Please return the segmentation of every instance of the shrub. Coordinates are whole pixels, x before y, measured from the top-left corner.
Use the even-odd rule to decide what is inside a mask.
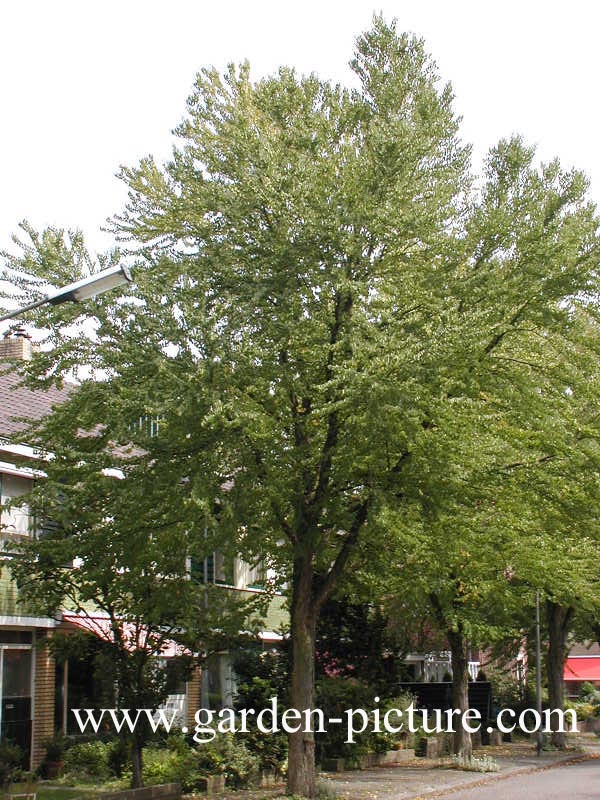
[[[594,717],[598,711],[598,706],[586,701],[577,701],[573,702],[565,703],[565,709],[573,709],[576,713],[578,721],[583,721]]]
[[[58,732],[51,737],[45,739],[42,744],[45,750],[45,757],[46,761],[55,762],[63,761],[65,749],[65,738],[63,734]]]
[[[112,745],[97,741],[78,743],[66,750],[64,758],[66,772],[76,776],[80,779],[106,780],[111,774],[110,763],[109,759]]]
[[[594,706],[600,706],[600,689],[596,688],[591,682],[584,682],[581,687],[579,693],[579,700],[583,702],[588,703]]]
[[[452,756],[451,759],[452,763],[458,768],[465,771],[484,773],[491,772],[498,772],[500,768],[496,760],[489,756],[476,757],[472,756],[469,760],[461,756]]]
[[[197,749],[198,755],[198,764],[201,770],[206,770],[206,774],[225,774],[227,785],[233,788],[244,788],[257,779],[260,765],[260,761],[257,755],[252,754],[244,742],[236,739],[232,734],[217,737],[210,743],[199,745]]]
[[[234,740],[232,734],[219,737],[211,742],[188,748],[181,738],[169,738],[168,749],[145,748],[143,756],[143,778],[147,785],[175,782],[181,783],[184,792],[192,792],[200,788],[199,779],[211,775],[225,775],[228,786],[235,788],[245,788],[258,777],[259,759],[250,753],[243,742]]]
[[[193,763],[187,763],[184,755],[168,750],[151,747],[146,747],[143,752],[143,779],[145,784],[150,785],[175,782],[180,782],[184,791],[191,791],[190,776],[193,771]]]
[[[381,733],[374,732],[374,715],[370,714],[370,719],[365,732],[354,736],[355,743],[346,743],[347,729],[345,724],[330,727],[327,732],[316,736],[318,758],[329,757],[342,757],[355,764],[362,755],[387,751],[407,746],[408,738],[404,730],[396,734],[386,732],[383,728],[383,718],[385,713],[391,709],[401,710],[405,729],[407,725],[405,713],[413,699],[409,694],[387,699],[379,703]],[[316,706],[323,710],[325,719],[336,718],[346,719],[345,714],[350,709],[363,709],[367,712],[375,706],[373,689],[356,681],[338,677],[319,680]],[[400,718],[393,717],[392,724],[398,728]]]
[[[121,737],[109,741],[108,748],[107,761],[110,772],[117,778],[121,778],[125,767],[129,762],[129,748],[126,741]]]
[[[275,696],[284,703],[287,693],[288,678],[287,661],[287,652],[275,651],[258,652],[254,649],[240,650],[235,665],[239,679],[235,706],[237,710],[244,708],[253,708],[257,713],[270,706],[271,698]],[[274,734],[265,736],[254,726],[250,726],[248,733],[238,734],[238,741],[243,741],[250,753],[258,758],[258,769],[283,772],[287,757],[288,747],[287,735],[280,731]]]
[[[4,786],[11,782],[20,771],[23,765],[24,754],[19,746],[9,741],[2,741],[0,744],[0,785]]]

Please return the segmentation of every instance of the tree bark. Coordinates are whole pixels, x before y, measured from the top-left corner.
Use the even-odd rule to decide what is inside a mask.
[[[291,611],[292,660],[290,700],[291,707],[302,712],[307,709],[312,710],[315,698],[314,675],[316,624],[317,610],[313,601],[313,586],[314,576],[311,555],[297,556],[294,562]],[[311,798],[315,796],[316,788],[315,749],[314,733],[302,730],[288,734],[289,748],[287,786],[287,794]]]
[[[564,710],[564,666],[568,652],[567,643],[567,638],[574,611],[573,607],[565,607],[546,599],[546,608],[548,633],[547,673],[549,706],[551,710]],[[554,730],[551,736],[551,741],[554,746],[560,749],[566,749],[567,743],[566,733]],[[555,723],[555,716],[551,714],[550,719]]]
[[[135,789],[143,787],[142,764],[142,744],[139,740],[138,736],[134,732],[131,742],[131,753],[132,775],[131,788]]]
[[[452,709],[461,711],[460,717],[455,718],[455,729],[453,743],[453,749],[455,754],[467,760],[472,760],[472,745],[470,733],[464,729],[461,720],[469,707],[468,686],[469,679],[468,664],[468,644],[461,626],[459,625],[457,630],[447,631],[447,637],[451,652],[452,674]]]

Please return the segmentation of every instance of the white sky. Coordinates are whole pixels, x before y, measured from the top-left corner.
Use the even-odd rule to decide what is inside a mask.
[[[172,128],[181,120],[196,71],[208,63],[223,69],[227,62],[249,58],[255,77],[273,71],[282,63],[335,80],[346,81],[355,36],[369,27],[374,9],[398,20],[398,28],[423,35],[444,79],[453,82],[457,109],[463,116],[463,139],[473,142],[478,158],[501,137],[520,131],[527,141],[538,145],[541,158],[560,157],[564,165],[581,167],[592,180],[591,197],[600,202],[600,157],[598,100],[600,5],[596,0],[562,2],[531,0],[407,0],[363,2],[315,0],[262,2],[185,0],[0,0],[0,248],[7,248],[20,220],[27,218],[37,229],[47,225],[83,230],[92,249],[106,249],[112,240],[100,231],[105,219],[123,208],[126,190],[114,176],[120,164],[133,164],[150,152],[162,160],[170,155]]]

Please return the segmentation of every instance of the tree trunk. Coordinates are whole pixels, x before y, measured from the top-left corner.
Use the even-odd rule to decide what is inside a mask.
[[[313,602],[313,568],[310,556],[296,557],[294,562],[291,613],[292,660],[290,706],[301,711],[313,709],[315,692],[314,681],[315,641],[317,612]],[[315,751],[314,733],[301,731],[288,734],[289,746],[287,788],[287,794],[313,798],[316,790]]]
[[[460,717],[455,718],[455,730],[453,742],[453,749],[455,754],[467,760],[472,760],[472,745],[470,733],[464,729],[461,720],[465,711],[469,708],[468,685],[469,680],[468,663],[468,644],[460,625],[456,631],[448,631],[447,636],[451,651],[452,673],[452,710],[458,709],[461,713]]]
[[[549,709],[562,711],[564,707],[564,667],[568,651],[567,646],[567,638],[571,621],[574,611],[572,607],[565,607],[546,599],[546,608],[548,632],[547,670]],[[554,746],[560,749],[565,749],[567,745],[566,733],[556,730],[552,732],[551,741]],[[555,717],[551,714],[550,718],[554,723]]]
[[[142,766],[142,744],[135,732],[131,741],[131,753],[132,775],[131,788],[135,789],[143,787]]]

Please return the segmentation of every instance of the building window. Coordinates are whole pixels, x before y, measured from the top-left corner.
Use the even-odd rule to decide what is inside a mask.
[[[203,559],[191,559],[190,572],[192,579],[204,584],[211,583],[227,585],[233,585],[233,559],[226,557],[219,551],[214,551],[208,555]]]
[[[149,415],[141,415],[137,421],[131,424],[130,429],[134,432],[139,432],[148,437],[152,438],[158,436],[161,419],[160,417],[153,417]]]
[[[3,536],[30,536],[30,512],[27,502],[18,505],[14,505],[9,508],[3,508],[0,515],[0,531]],[[33,482],[31,478],[2,472],[0,476],[0,493],[2,505],[28,493],[32,490]]]
[[[14,741],[28,757],[31,741],[32,693],[32,653],[31,644],[21,644],[11,641],[18,637],[28,637],[31,642],[31,633],[3,631],[0,635],[0,681],[1,693],[0,716],[0,739]]]

